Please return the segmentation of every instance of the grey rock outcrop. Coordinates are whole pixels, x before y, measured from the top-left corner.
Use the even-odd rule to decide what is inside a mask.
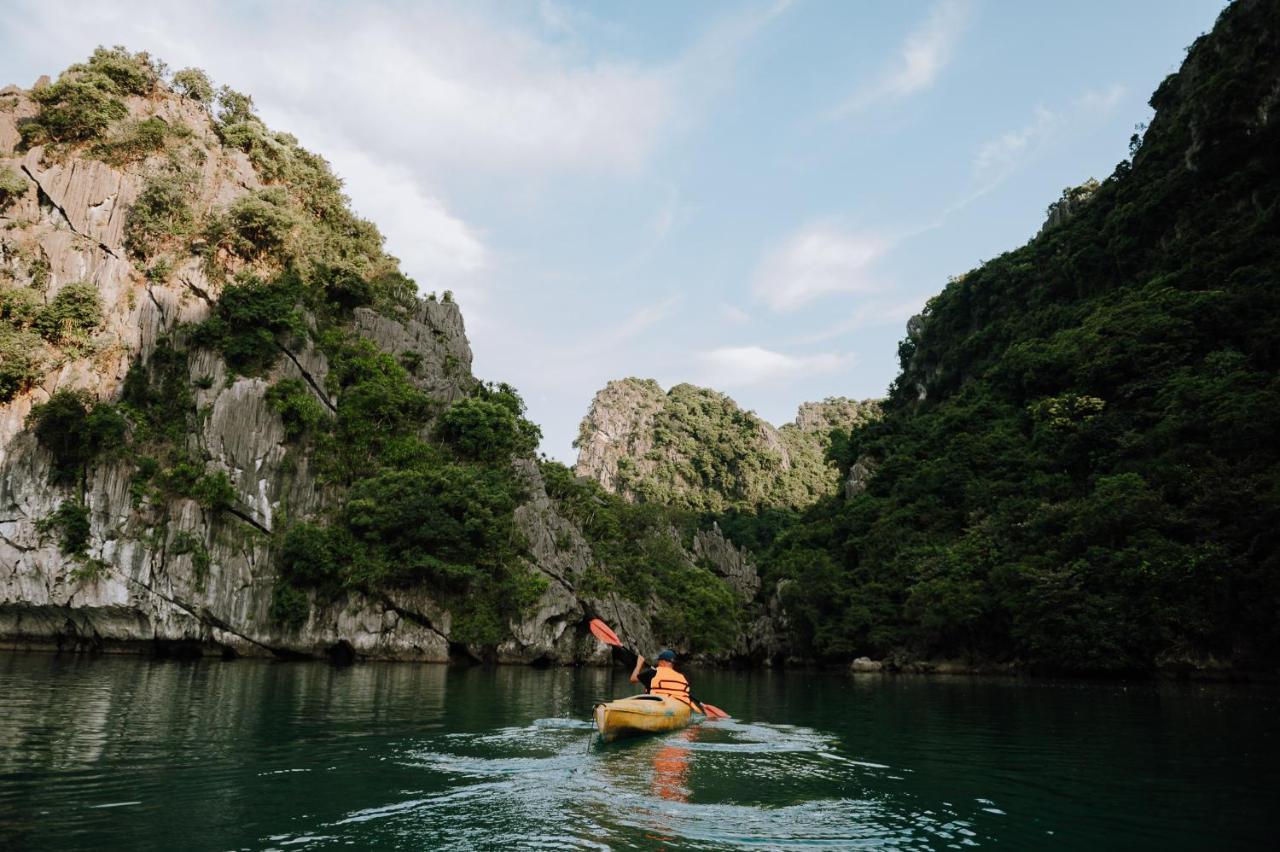
[[[838,474],[823,458],[833,429],[846,429],[880,416],[879,402],[833,398],[800,405],[795,421],[776,428],[719,392],[686,384],[676,385],[665,393],[654,380],[630,378],[612,381],[596,394],[578,432],[576,474],[598,481],[605,490],[633,500],[661,499],[699,509],[718,511],[726,508],[803,507],[836,490]],[[709,446],[712,454],[737,453],[711,461],[721,469],[709,473],[705,451]]]
[[[575,445],[578,451],[575,473],[597,480],[605,490],[614,493],[626,493],[619,481],[619,464],[626,466],[634,459],[647,458],[654,448],[652,428],[654,416],[664,407],[666,395],[655,381],[630,378],[609,382],[594,398],[590,408],[580,427]]]
[[[852,498],[864,492],[877,469],[877,463],[872,457],[864,455],[858,458],[850,468],[844,484],[844,493],[846,498]]]

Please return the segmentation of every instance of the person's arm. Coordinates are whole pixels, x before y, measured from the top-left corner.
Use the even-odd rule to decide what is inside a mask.
[[[640,683],[639,675],[645,663],[645,658],[641,655],[637,655],[637,661],[629,679],[633,683]]]

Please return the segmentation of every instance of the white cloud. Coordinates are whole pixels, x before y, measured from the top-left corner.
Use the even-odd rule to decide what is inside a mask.
[[[354,208],[363,216],[378,224],[387,239],[387,248],[420,278],[419,285],[425,290],[453,289],[469,304],[476,275],[489,266],[489,252],[474,228],[450,212],[442,201],[423,189],[410,171],[399,164],[378,161],[358,150],[329,147],[330,158],[335,171],[343,177]]]
[[[727,302],[722,302],[719,307],[720,316],[727,323],[738,325],[746,323],[751,320],[750,314],[742,308]]]
[[[811,345],[847,335],[863,329],[905,324],[910,317],[920,312],[928,298],[925,294],[913,297],[894,300],[882,299],[872,299],[862,304],[840,321],[813,333],[795,338],[790,342],[800,345]]]
[[[964,0],[941,0],[934,4],[926,21],[906,38],[895,63],[884,71],[875,82],[855,93],[827,114],[829,118],[839,118],[866,108],[880,101],[904,97],[931,87],[952,56],[955,45],[967,24],[971,11],[970,4]]]
[[[850,232],[828,223],[816,223],[802,228],[765,256],[756,274],[754,286],[754,296],[775,311],[784,312],[794,310],[822,296],[842,292],[865,292],[876,288],[876,284],[871,275],[872,265],[890,249],[891,241],[878,235]]]
[[[653,326],[670,316],[673,310],[683,302],[683,296],[676,294],[656,303],[639,308],[626,317],[619,323],[608,330],[606,334],[597,344],[602,348],[611,348],[637,337]]]
[[[994,185],[1004,180],[1017,166],[1026,155],[1063,125],[1065,119],[1059,114],[1041,107],[1036,107],[1034,121],[1020,128],[1006,133],[984,144],[978,151],[974,160],[974,174],[982,185]]]
[[[1105,113],[1109,112],[1119,105],[1127,93],[1126,87],[1120,84],[1114,84],[1102,90],[1092,90],[1085,93],[1077,102],[1080,109],[1093,113]]]
[[[696,360],[699,383],[719,389],[764,384],[801,376],[828,373],[851,366],[853,362],[852,356],[835,353],[823,353],[806,356],[792,356],[754,345],[741,347],[723,347],[699,353]]]
[[[334,164],[358,210],[386,233],[389,248],[424,289],[456,288],[476,296],[494,253],[478,227],[452,209],[442,187],[467,180],[545,180],[548,173],[624,173],[640,167],[682,121],[698,116],[697,101],[730,76],[743,44],[785,6],[759,7],[722,19],[672,59],[645,63],[601,57],[584,49],[577,27],[589,28],[593,22],[551,1],[541,4],[532,23],[522,13],[461,3],[394,6],[336,4],[319,14],[291,2],[242,7],[213,4],[136,4],[115,0],[73,0],[59,4],[18,0],[0,22],[0,44],[39,45],[41,60],[55,66],[80,59],[102,42],[152,51],[175,67],[203,66],[216,80],[252,94],[268,124],[291,132]],[[679,218],[678,194],[653,225],[659,239]]]

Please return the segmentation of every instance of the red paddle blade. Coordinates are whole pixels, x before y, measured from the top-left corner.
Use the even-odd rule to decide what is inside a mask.
[[[590,631],[597,639],[606,644],[621,648],[622,644],[620,640],[611,628],[601,620],[597,618],[589,621],[589,627]]]
[[[703,702],[702,701],[702,706],[705,711],[708,718],[711,719],[719,719],[730,718],[729,714],[716,706]]]

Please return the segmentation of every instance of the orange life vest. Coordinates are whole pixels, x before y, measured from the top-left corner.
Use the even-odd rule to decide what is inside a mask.
[[[690,689],[687,679],[673,668],[668,666],[658,666],[649,685],[648,693],[672,697],[692,706],[690,699]]]

